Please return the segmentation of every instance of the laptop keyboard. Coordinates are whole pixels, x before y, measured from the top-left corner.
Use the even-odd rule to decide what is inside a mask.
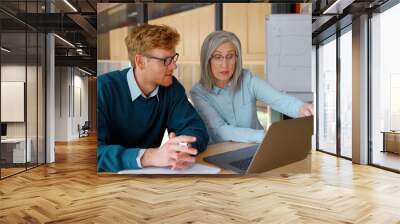
[[[229,163],[231,165],[241,170],[246,171],[250,164],[252,159],[252,157],[248,157],[250,158],[247,158],[240,160]]]

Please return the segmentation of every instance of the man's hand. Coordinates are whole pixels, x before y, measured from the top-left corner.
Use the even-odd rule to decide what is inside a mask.
[[[179,145],[180,142],[188,143],[188,145],[196,141],[196,137],[186,136],[180,136],[176,137],[175,133],[170,133],[169,136],[170,138],[165,144],[158,148],[148,149],[145,152],[141,160],[142,167],[152,166],[161,167],[171,166],[173,170],[174,169],[183,169],[188,167],[194,163],[196,158],[191,155],[197,155],[197,150],[193,148]]]
[[[181,152],[183,151],[179,152],[179,157],[177,161],[173,162],[172,166],[170,167],[173,169],[185,169],[189,167],[195,163],[195,157],[194,157],[190,154],[186,152]],[[172,131],[169,135],[169,139],[175,138],[176,136],[177,135],[173,132]],[[187,144],[187,146],[180,146],[188,149],[190,146],[190,144]]]
[[[314,114],[313,105],[311,104],[306,103],[304,104],[303,104],[301,108],[299,110],[299,116],[301,117],[310,116]]]

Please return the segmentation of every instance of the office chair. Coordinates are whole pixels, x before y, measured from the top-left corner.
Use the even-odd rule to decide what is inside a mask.
[[[87,137],[89,134],[90,124],[89,126],[89,121],[85,121],[84,125],[83,125],[80,127],[79,123],[78,126],[79,138],[82,137]]]

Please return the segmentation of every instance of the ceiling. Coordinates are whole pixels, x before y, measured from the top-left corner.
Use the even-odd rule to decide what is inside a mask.
[[[331,35],[332,30],[327,33],[325,31],[347,16],[348,17],[341,22],[340,26],[346,26],[351,23],[352,17],[357,16],[361,13],[365,13],[366,11],[375,9],[389,0],[271,0],[267,1],[253,0],[248,1],[226,1],[224,2],[258,2],[281,3],[286,3],[286,5],[281,4],[272,11],[275,13],[291,13],[295,12],[295,3],[312,3],[313,40],[317,41],[327,35]],[[115,1],[110,0],[108,1],[100,1],[108,3],[99,3],[97,7],[102,9],[98,13],[98,33],[106,32],[112,29],[128,25],[134,25],[138,23],[137,19],[140,9],[137,9],[137,4],[130,4],[123,8],[121,3],[114,3]],[[195,1],[198,3],[191,3],[194,1],[187,1],[184,0],[180,1],[160,1],[147,1],[147,11],[148,19],[152,19],[177,13],[199,7],[216,2],[220,3],[224,1]],[[117,2],[130,2],[120,0]],[[135,11],[138,13],[134,15]],[[101,19],[106,17],[108,19]]]
[[[380,7],[389,2],[388,0],[351,0],[329,1],[313,0],[313,13],[312,26],[313,44],[317,44],[331,36],[336,33],[337,30],[340,30],[351,24],[353,19],[358,16],[369,12],[376,12]]]
[[[97,56],[96,52],[97,22],[96,0],[70,0],[66,1],[62,0],[22,1],[0,0],[0,25],[2,33],[2,45],[13,51],[7,54],[9,60],[16,59],[23,60],[25,54],[30,58],[36,54],[37,49],[36,45],[30,44],[26,45],[26,39],[29,41],[34,36],[28,33],[40,33],[49,32],[57,34],[61,38],[55,37],[55,47],[56,65],[78,66],[96,75],[96,66]],[[66,43],[63,39],[70,43]],[[40,45],[39,48],[44,46]]]

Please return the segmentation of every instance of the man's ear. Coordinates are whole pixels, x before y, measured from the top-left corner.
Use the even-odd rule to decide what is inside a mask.
[[[145,66],[145,60],[143,56],[139,54],[136,54],[134,59],[135,61],[136,68],[137,67],[141,69],[143,69]]]

